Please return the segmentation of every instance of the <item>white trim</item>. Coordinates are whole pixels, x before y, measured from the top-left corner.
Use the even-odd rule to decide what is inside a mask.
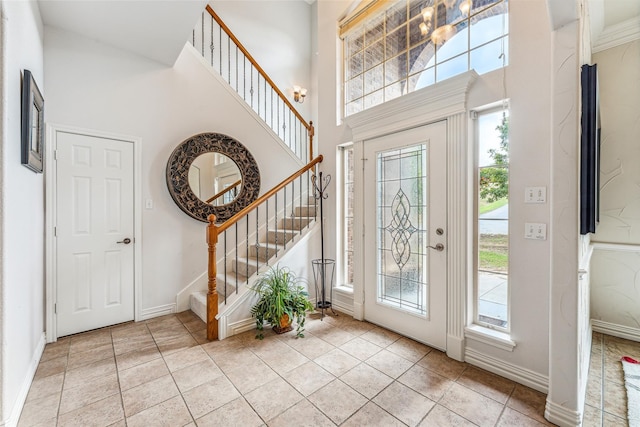
[[[342,286],[335,286],[334,288],[334,292],[342,293],[343,294],[350,297],[353,297],[353,289],[352,287]]]
[[[332,307],[340,312],[351,316],[355,318],[354,313],[354,303],[350,306],[343,303],[340,301],[336,300],[332,302]]]
[[[447,334],[446,340],[446,353],[448,357],[458,361],[464,361],[465,353],[465,339],[458,336],[457,335]]]
[[[561,427],[568,426],[580,426],[582,422],[582,418],[583,414],[580,412],[571,410],[547,399],[545,409],[545,413],[544,415],[547,420]]]
[[[190,302],[191,294],[199,291],[203,291],[207,292],[208,271],[205,270],[203,273],[198,276],[190,283],[181,290],[176,294],[176,311],[181,312],[190,309]]]
[[[592,329],[593,331],[613,336],[638,342],[640,342],[640,329],[611,323],[595,319],[591,320]]]
[[[31,361],[29,365],[22,385],[8,419],[2,422],[2,426],[17,426],[22,411],[37,368],[45,347],[46,341],[46,337],[45,333],[42,333],[35,350]]]
[[[344,121],[351,129],[354,142],[361,141],[389,134],[446,119],[450,116],[465,112],[467,94],[470,87],[477,80],[478,74],[472,70],[459,75],[355,114],[346,117]]]
[[[283,140],[275,132],[239,94],[232,87],[229,83],[225,81],[223,77],[213,68],[196,48],[187,41],[185,44],[184,50],[188,52],[203,65],[206,70],[210,73],[212,77],[216,79],[221,86],[223,88],[249,113],[249,117],[251,117],[270,134],[274,141],[281,145],[281,146],[301,167],[307,163],[299,158],[291,148],[285,144]]]
[[[354,319],[362,321],[364,320],[364,301],[360,302],[358,302],[354,301],[353,308],[353,315]]]
[[[231,336],[245,332],[256,328],[256,322],[254,318],[247,318],[242,320],[230,323],[229,323],[225,329],[228,333],[227,336]]]
[[[219,322],[223,318],[228,316],[232,313],[253,294],[249,290],[258,279],[262,275],[270,268],[266,266],[261,266],[258,274],[253,274],[248,280],[246,284],[242,285],[237,289],[238,292],[233,299],[233,294],[227,300],[227,304],[223,305],[221,309],[219,306],[219,312],[216,318]]]
[[[619,251],[630,252],[640,252],[640,245],[635,244],[619,243],[597,242],[592,241],[590,246],[595,250]],[[588,255],[591,256],[591,254]]]
[[[634,17],[618,24],[606,28],[593,43],[592,53],[596,53],[608,49],[612,48],[640,39],[640,17]]]
[[[511,339],[509,334],[507,333],[495,330],[474,324],[465,328],[465,336],[467,339],[483,343],[503,350],[512,352],[516,345],[516,343]]]
[[[45,144],[46,171],[45,176],[45,245],[46,305],[45,322],[47,342],[54,342],[57,338],[57,325],[55,311],[55,307],[57,291],[57,281],[56,262],[57,256],[55,240],[53,233],[57,220],[55,215],[56,209],[56,190],[55,179],[57,175],[57,167],[54,158],[54,151],[57,147],[57,132],[80,134],[100,138],[114,139],[133,144],[134,154],[133,162],[134,166],[133,178],[134,184],[134,321],[144,320],[141,310],[142,300],[142,210],[142,138],[72,126],[61,125],[48,123],[46,127],[47,135],[47,144]]]
[[[468,164],[467,96],[470,88],[478,78],[478,74],[473,70],[462,74],[344,118],[344,122],[351,129],[354,145],[354,183],[361,183],[364,191],[363,167],[364,157],[364,141],[440,121],[447,120],[447,168],[446,173],[448,222],[447,227],[447,292],[446,349],[449,356],[458,360],[464,360],[464,332],[466,313],[467,264],[467,186]],[[364,308],[364,261],[359,257],[354,257],[354,319],[363,320]],[[354,231],[354,253],[364,253],[363,246],[363,196],[354,199],[354,230],[362,230],[362,234]]]
[[[176,311],[176,303],[168,304],[149,308],[141,310],[141,318],[138,320],[147,320],[153,318],[175,313]]]
[[[541,374],[487,355],[471,348],[466,348],[465,357],[465,362],[514,381],[539,391],[546,394],[548,393],[549,377]]]

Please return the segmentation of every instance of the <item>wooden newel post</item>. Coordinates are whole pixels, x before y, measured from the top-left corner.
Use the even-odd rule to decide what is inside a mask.
[[[212,214],[208,216],[207,236],[208,252],[208,282],[207,305],[207,340],[218,340],[218,321],[216,317],[218,313],[218,299],[216,275],[217,275],[216,254],[216,248],[218,237],[218,230],[215,224],[216,216]]]
[[[308,133],[309,137],[309,161],[312,161],[314,157],[313,156],[313,138],[315,134],[315,129],[311,120],[309,123]]]

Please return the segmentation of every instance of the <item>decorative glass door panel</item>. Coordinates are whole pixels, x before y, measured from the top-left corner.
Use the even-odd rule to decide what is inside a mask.
[[[446,170],[446,122],[434,124],[364,141],[364,229],[364,319],[440,349],[446,348]]]
[[[377,246],[378,250],[377,263],[378,301],[408,312],[425,316],[427,312],[426,296],[427,278],[426,247],[427,215],[426,205],[427,195],[427,144],[419,144],[414,146],[384,151],[377,154]]]

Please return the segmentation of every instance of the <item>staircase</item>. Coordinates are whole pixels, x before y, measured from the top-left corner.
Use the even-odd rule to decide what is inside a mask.
[[[251,243],[244,251],[247,256],[227,257],[226,266],[227,273],[222,272],[216,275],[217,287],[220,302],[219,311],[219,316],[225,316],[228,307],[236,307],[240,298],[246,295],[253,281],[259,277],[256,273],[260,273],[277,264],[279,259],[288,251],[296,246],[302,235],[313,228],[316,220],[316,204],[314,199],[310,198],[307,205],[295,206],[292,210],[292,216],[282,218],[273,226],[262,232],[257,243]],[[191,294],[189,300],[191,310],[205,322],[207,321],[207,290],[201,290]]]
[[[316,201],[312,196],[318,165],[322,160],[322,156],[313,157],[314,124],[305,120],[211,7],[207,6],[194,30],[190,41],[194,49],[200,53],[211,70],[216,72],[251,110],[255,118],[260,118],[278,142],[284,144],[299,160],[300,169],[223,223],[216,223],[216,218],[211,214],[207,228],[208,258],[208,271],[178,293],[176,300],[178,310],[186,310],[187,302],[192,311],[207,323],[207,336],[208,340],[223,339],[228,335],[240,332],[239,328],[252,329],[255,325],[250,316],[250,308],[256,294],[249,289],[262,273],[279,262],[291,262],[309,274],[312,241],[319,233],[315,233]],[[285,254],[296,245],[302,249],[290,255]]]

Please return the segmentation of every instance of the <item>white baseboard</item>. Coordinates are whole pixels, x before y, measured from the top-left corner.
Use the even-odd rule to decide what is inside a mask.
[[[481,353],[473,349],[467,347],[465,351],[465,362],[514,381],[521,384],[539,391],[548,395],[548,388],[549,380],[547,376],[534,372],[530,370]]]
[[[455,360],[460,361],[464,361],[465,353],[465,339],[449,334],[447,336],[446,350],[447,356]]]
[[[253,318],[248,318],[228,324],[227,328],[228,334],[227,336],[231,336],[245,332],[256,328],[256,320]]]
[[[598,332],[605,334],[638,342],[640,342],[640,329],[611,323],[599,320],[593,319],[591,321],[593,331]]]
[[[345,304],[335,299],[332,303],[332,307],[336,310],[354,317],[354,314],[353,305],[350,306]]]
[[[354,301],[353,306],[353,315],[354,319],[362,321],[363,319],[364,321],[364,305],[363,303]]]
[[[148,308],[142,310],[142,316],[141,320],[146,320],[157,317],[169,314],[176,313],[176,305],[174,302],[173,304],[169,304]]]
[[[23,382],[12,410],[11,410],[9,418],[2,422],[1,426],[13,427],[17,426],[19,419],[27,397],[30,388],[41,357],[43,353],[46,342],[46,338],[45,333],[43,333],[36,347]]]
[[[544,416],[547,420],[561,427],[570,427],[581,426],[583,413],[566,408],[547,399]]]

